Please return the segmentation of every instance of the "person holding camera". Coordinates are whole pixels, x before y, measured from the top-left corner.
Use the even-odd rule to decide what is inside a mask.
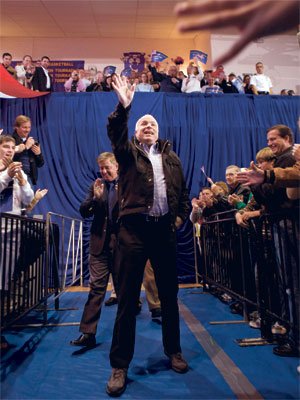
[[[30,118],[24,115],[20,115],[16,117],[14,125],[14,131],[11,136],[15,139],[16,145],[16,149],[14,157],[14,161],[18,161],[22,163],[23,169],[25,173],[28,177],[30,181],[33,185],[37,185],[38,175],[38,169],[44,165],[44,159],[42,154],[40,145],[38,141],[29,135],[31,130],[31,122]]]
[[[84,92],[86,91],[86,87],[85,84],[82,79],[80,79],[78,70],[73,70],[71,74],[71,77],[66,81],[64,85],[66,93],[67,92]]]

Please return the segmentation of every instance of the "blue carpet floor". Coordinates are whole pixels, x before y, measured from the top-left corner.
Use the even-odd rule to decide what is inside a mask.
[[[241,399],[245,398],[286,399],[299,399],[299,375],[296,370],[300,360],[293,358],[281,358],[272,354],[272,346],[240,347],[234,342],[235,338],[258,337],[259,331],[251,329],[247,324],[233,324],[211,325],[210,321],[238,320],[242,317],[231,314],[227,306],[211,295],[202,293],[202,289],[180,289],[179,296],[181,311],[181,334],[183,354],[189,363],[190,369],[188,373],[181,375],[177,374],[170,369],[168,359],[164,356],[161,340],[161,326],[151,320],[145,299],[142,312],[137,318],[137,330],[135,354],[128,373],[129,385],[121,399],[159,400],[164,399]],[[70,346],[68,342],[78,336],[78,326],[68,326],[16,329],[7,330],[4,335],[13,346],[1,359],[1,399],[56,399],[60,400],[87,399],[108,399],[104,389],[111,370],[108,357],[116,306],[103,308],[97,335],[97,345],[95,349],[86,350]],[[87,292],[68,292],[61,296],[60,307],[74,309],[62,311],[49,311],[49,323],[79,322],[84,304],[87,297]],[[218,366],[218,357],[222,354],[227,357],[228,372]],[[241,392],[237,392],[226,378],[227,372],[240,388]],[[27,322],[37,322],[38,312],[32,312],[27,318]],[[245,394],[243,386],[246,382],[253,394]],[[200,343],[203,337],[210,338],[204,347]]]

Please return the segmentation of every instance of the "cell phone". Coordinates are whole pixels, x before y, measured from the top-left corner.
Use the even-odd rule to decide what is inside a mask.
[[[39,141],[35,140],[34,144],[37,145],[39,145]]]

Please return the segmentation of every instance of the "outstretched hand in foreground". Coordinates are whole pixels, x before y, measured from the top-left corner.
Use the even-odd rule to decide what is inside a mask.
[[[183,18],[178,25],[178,30],[181,32],[208,30],[216,28],[223,28],[231,26],[239,28],[241,31],[239,37],[232,47],[220,57],[214,61],[214,65],[223,64],[235,57],[252,41],[261,37],[272,35],[284,32],[289,29],[296,28],[299,21],[299,2],[296,0],[247,0],[200,0],[192,2],[183,2],[176,4],[174,11],[178,16]],[[190,16],[194,18],[185,18]]]

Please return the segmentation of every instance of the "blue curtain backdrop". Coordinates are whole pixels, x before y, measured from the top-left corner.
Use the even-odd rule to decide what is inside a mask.
[[[299,115],[299,96],[256,96],[235,94],[221,95],[154,93],[135,93],[129,124],[130,132],[134,132],[135,122],[141,115],[150,113],[159,121],[160,137],[171,141],[182,162],[191,198],[198,195],[200,188],[208,184],[200,169],[203,164],[208,175],[214,180],[224,180],[224,173],[227,165],[234,164],[244,167],[254,160],[256,152],[266,145],[266,129],[275,124],[285,124],[291,127],[295,135],[295,141],[299,142],[299,133],[297,129],[297,122]],[[38,188],[49,188],[49,193],[37,206],[34,213],[45,214],[50,211],[76,218],[80,218],[78,210],[90,184],[95,178],[97,170],[96,157],[102,151],[112,151],[106,133],[107,116],[115,109],[117,101],[116,93],[53,93],[45,97],[32,99],[1,99],[1,113],[0,128],[4,128],[4,133],[12,133],[14,120],[18,114],[25,114],[32,119],[32,130],[31,135],[40,141],[45,160],[45,166],[39,170]],[[195,281],[192,232],[192,225],[187,221],[178,234],[178,273],[180,282]],[[87,248],[89,224],[86,222],[84,231],[85,251],[85,261],[87,261]]]

